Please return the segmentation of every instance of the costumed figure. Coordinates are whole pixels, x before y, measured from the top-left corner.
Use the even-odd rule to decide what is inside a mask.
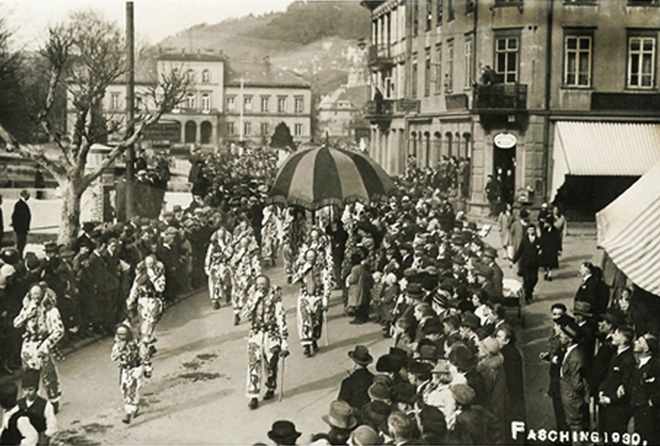
[[[323,297],[326,302],[329,300],[330,294],[334,287],[333,268],[333,262],[332,247],[328,237],[323,232],[320,228],[315,226],[310,229],[307,239],[301,248],[298,264],[303,264],[306,259],[306,253],[310,250],[315,251],[316,255],[315,265],[318,267],[321,275]]]
[[[232,239],[232,234],[222,226],[211,237],[211,242],[207,251],[205,261],[205,271],[208,277],[209,294],[214,308],[219,310],[223,296],[226,303],[231,303],[231,271],[229,263],[233,254]]]
[[[64,335],[64,326],[59,312],[51,295],[47,295],[42,287],[38,285],[33,285],[24,300],[22,309],[13,322],[15,328],[24,328],[21,356],[24,369],[31,369],[40,370],[45,390],[49,401],[57,412],[59,406],[59,401],[61,397],[58,375],[53,358],[53,349]]]
[[[296,268],[296,262],[298,258],[301,244],[303,240],[305,232],[305,222],[303,213],[295,210],[293,207],[288,207],[283,220],[282,254],[283,253],[284,264],[288,283],[292,283],[292,278]]]
[[[140,348],[131,328],[128,322],[124,322],[117,327],[111,354],[111,360],[118,363],[120,370],[120,386],[124,402],[125,416],[122,420],[126,424],[130,423],[131,419],[137,414],[140,397],[140,390],[142,383],[143,368],[140,353]]]
[[[233,273],[232,303],[234,314],[234,326],[240,323],[242,309],[246,305],[249,295],[250,289],[254,286],[255,278],[261,274],[261,269],[258,252],[258,247],[252,241],[252,237],[245,233],[238,241],[230,262]]]
[[[264,208],[261,226],[261,254],[263,259],[269,261],[271,266],[275,266],[276,262],[277,254],[282,236],[282,224],[278,215],[278,209],[273,205]]]
[[[258,399],[260,394],[262,381],[265,381],[266,392],[264,396],[264,401],[273,398],[277,384],[278,362],[280,356],[286,357],[289,353],[287,344],[288,332],[285,313],[282,303],[281,288],[277,286],[271,286],[269,277],[261,275],[256,279],[255,290],[252,298],[243,309],[242,314],[249,321],[250,329],[248,336],[248,366],[246,395],[250,398],[249,408],[254,409],[258,407]]]
[[[317,340],[321,337],[322,327],[323,312],[327,310],[328,303],[322,280],[322,272],[318,265],[317,261],[318,255],[312,248],[305,251],[304,263],[301,264],[293,279],[294,283],[298,282],[302,283],[298,299],[297,314],[299,337],[306,356],[310,357],[319,349]]]
[[[127,307],[129,314],[137,318],[138,324],[132,324],[139,327],[139,343],[141,359],[144,365],[144,377],[150,377],[152,373],[151,357],[156,353],[154,332],[157,323],[162,315],[163,309],[163,295],[166,285],[165,269],[163,264],[152,255],[148,255],[145,259],[136,266],[136,275],[127,300]]]

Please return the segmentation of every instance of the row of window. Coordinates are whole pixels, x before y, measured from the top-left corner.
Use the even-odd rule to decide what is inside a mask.
[[[657,35],[632,35],[628,37],[626,84],[626,88],[650,89],[655,87],[656,67]],[[587,88],[592,86],[593,34],[571,34],[565,36],[564,43],[563,72],[563,83],[564,87]],[[425,49],[424,82],[424,95],[429,97],[435,80],[435,93],[452,93],[454,89],[454,78],[455,41],[451,39],[445,43],[446,49],[443,54],[443,43],[435,46],[435,62],[432,62],[431,48]],[[490,82],[497,83],[512,83],[519,82],[520,53],[520,35],[503,35],[495,38],[494,59],[493,71],[497,77]],[[465,72],[464,87],[469,88],[474,83],[473,74],[473,39],[467,36],[463,45],[463,56]],[[416,55],[413,55],[411,97],[418,98],[418,68]]]
[[[204,69],[201,73],[201,83],[210,83],[211,81],[211,73],[208,69]],[[186,73],[186,76],[189,82],[194,82],[196,81],[195,77],[195,73],[193,69],[188,69]],[[178,68],[174,68],[172,71],[175,73],[178,72]]]
[[[279,96],[277,99],[277,113],[288,113],[288,98],[285,96]],[[271,96],[260,96],[261,104],[260,111],[263,113],[267,113],[271,111]],[[253,96],[244,96],[243,103],[243,111],[246,112],[256,111],[253,106]],[[304,98],[302,97],[295,97],[294,108],[295,113],[304,113],[305,109],[304,102]],[[235,96],[227,96],[227,111],[236,111],[236,104],[237,100]]]
[[[262,122],[260,125],[260,131],[259,135],[264,136],[271,136],[271,129],[270,124],[266,122]],[[253,136],[253,127],[251,122],[247,121],[243,123],[243,136]],[[294,136],[298,137],[303,136],[303,124],[294,124]],[[236,135],[235,123],[230,121],[231,122],[227,122],[227,135]]]
[[[413,37],[418,36],[422,27],[427,32],[432,31],[435,15],[435,26],[440,27],[443,23],[443,21],[450,22],[455,19],[455,4],[454,0],[421,0],[411,2],[412,10],[412,33]],[[373,20],[372,25],[373,42],[386,44],[391,42],[392,25],[399,26],[406,26],[400,23],[393,23],[391,16],[397,12],[391,11],[378,18]],[[660,0],[627,0],[627,6],[660,6]],[[522,5],[524,0],[495,0],[495,6],[501,6]],[[564,4],[595,4],[598,0],[564,0]],[[466,13],[474,10],[474,0],[466,0]],[[401,32],[398,38],[404,38]]]

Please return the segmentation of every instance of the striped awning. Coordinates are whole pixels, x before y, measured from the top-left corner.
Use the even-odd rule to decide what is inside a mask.
[[[617,267],[638,286],[653,294],[660,296],[660,162],[658,162],[625,192],[596,215],[598,232],[598,245],[604,249]]]
[[[651,166],[660,161],[660,124],[654,124],[592,122],[558,121],[555,125],[553,149],[553,166],[552,189],[554,193],[563,185],[566,175],[583,176],[642,176]]]

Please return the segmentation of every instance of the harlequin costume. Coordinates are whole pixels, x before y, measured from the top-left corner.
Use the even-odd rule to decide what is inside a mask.
[[[219,308],[220,304],[223,300],[229,304],[231,300],[231,282],[232,276],[230,264],[230,260],[233,254],[233,238],[231,233],[221,226],[211,237],[211,242],[208,248],[205,259],[205,271],[208,277],[209,295],[215,309]]]

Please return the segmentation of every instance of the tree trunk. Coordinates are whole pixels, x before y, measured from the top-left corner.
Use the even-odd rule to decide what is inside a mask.
[[[59,181],[59,185],[62,192],[62,203],[61,218],[58,239],[58,243],[63,246],[73,247],[78,235],[80,224],[80,212],[82,191],[80,191],[75,182],[68,179]]]

